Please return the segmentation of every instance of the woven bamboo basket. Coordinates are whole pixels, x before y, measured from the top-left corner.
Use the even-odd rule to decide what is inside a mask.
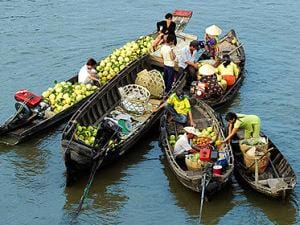
[[[127,112],[132,113],[138,114],[142,114],[147,110],[149,109],[149,104],[148,104],[150,96],[150,92],[144,87],[139,85],[134,84],[130,84],[123,87],[118,88],[119,92],[121,96],[121,105]]]
[[[191,171],[201,171],[204,166],[205,162],[201,161],[202,160],[193,161],[189,159],[186,157],[185,159],[185,163],[187,167],[188,170]]]
[[[135,81],[136,84],[142,86],[146,88],[154,98],[162,98],[164,93],[165,87],[165,85],[163,77],[160,72],[154,69],[155,70],[148,71],[145,69],[143,70],[137,74],[137,77]]]
[[[258,173],[261,174],[265,171],[268,165],[270,156],[270,153],[268,153],[264,156],[261,159],[261,156],[265,154],[265,151],[260,150],[255,147],[253,147],[247,150],[248,151],[243,152],[243,155],[244,163],[247,168],[250,167],[249,170],[254,173],[255,171],[255,159],[259,160],[258,161]],[[250,151],[252,151],[252,154],[250,154]],[[253,153],[254,151],[254,155]]]
[[[239,141],[239,145],[241,152],[245,153],[248,150],[253,147],[253,145],[249,145],[245,143],[246,139]],[[262,143],[255,145],[255,146],[257,150],[262,152],[266,152],[268,149],[269,144],[268,143],[268,139],[266,139],[266,143]],[[250,139],[248,139],[251,141],[254,141]]]

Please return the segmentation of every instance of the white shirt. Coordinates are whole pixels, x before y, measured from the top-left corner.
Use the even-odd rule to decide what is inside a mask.
[[[171,57],[171,47],[169,45],[165,44],[161,47],[161,48],[160,52],[163,59],[164,63],[165,66],[174,67],[175,65],[175,60],[172,60]]]
[[[192,148],[188,140],[187,135],[186,133],[180,137],[175,144],[174,150],[173,154],[175,158],[176,156],[185,152],[187,152],[192,149]]]
[[[81,83],[85,84],[90,83],[92,83],[92,81],[89,77],[90,73],[92,72],[96,72],[93,68],[90,72],[87,68],[87,65],[84,65],[80,70],[78,76],[78,82]]]
[[[184,63],[188,61],[194,62],[196,61],[196,57],[197,51],[195,50],[194,49],[193,54],[191,54],[189,46],[185,47],[180,50],[180,53],[178,57],[178,66],[184,69],[186,68],[188,64]]]

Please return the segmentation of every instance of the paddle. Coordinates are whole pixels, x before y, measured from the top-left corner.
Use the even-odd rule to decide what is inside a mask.
[[[202,182],[201,186],[202,186],[201,198],[200,207],[199,217],[199,221],[201,224],[202,212],[204,201],[205,189],[206,175],[206,171],[204,171],[204,174],[202,178]]]
[[[228,55],[230,55],[238,49],[243,46],[243,43],[240,44],[240,45],[228,53]]]

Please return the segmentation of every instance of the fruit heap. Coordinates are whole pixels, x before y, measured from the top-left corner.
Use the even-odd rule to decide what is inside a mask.
[[[64,110],[88,96],[92,94],[96,91],[97,88],[98,87],[90,84],[83,84],[77,83],[73,85],[72,84],[71,82],[67,82],[63,81],[63,82],[58,83],[52,88],[53,87],[48,88],[48,90],[42,93],[43,98],[46,102],[50,103],[51,109],[53,111],[56,113],[60,112]]]
[[[197,152],[197,153],[191,154],[190,153],[187,157],[187,159],[193,162],[198,162],[199,158],[199,153]]]
[[[227,88],[227,81],[224,79],[223,79],[221,75],[217,75],[217,79],[218,83],[222,88],[224,90],[228,89]]]
[[[77,124],[76,128],[76,132],[74,136],[76,140],[79,140],[83,142],[87,145],[93,146],[98,129],[96,126],[82,126],[79,124]]]
[[[195,144],[204,145],[214,143],[217,147],[221,142],[221,141],[216,139],[218,138],[217,136],[213,129],[213,127],[208,127],[199,132],[198,135],[200,137],[196,137],[193,139],[193,143]]]
[[[113,53],[104,59],[100,61],[98,66],[96,68],[101,84],[105,84],[122,70],[130,63],[141,56],[150,52],[151,47],[153,39],[153,38],[149,36],[144,36],[146,37],[140,37],[138,40],[130,42],[126,44],[122,47],[113,51]]]

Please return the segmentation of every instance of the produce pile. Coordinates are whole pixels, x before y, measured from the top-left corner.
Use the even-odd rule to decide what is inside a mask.
[[[221,75],[217,75],[217,79],[218,83],[222,88],[224,90],[228,89],[227,88],[227,81],[221,77],[223,76]]]
[[[140,37],[138,40],[130,42],[126,44],[122,47],[113,51],[113,53],[104,59],[100,61],[98,66],[96,68],[98,76],[99,74],[100,83],[104,85],[105,84],[122,70],[130,63],[141,56],[150,52],[151,47],[153,39],[153,38],[149,36],[144,36],[146,37]]]
[[[60,112],[64,110],[88,96],[94,93],[98,87],[90,84],[85,84],[77,83],[72,85],[72,83],[63,81],[63,82],[58,83],[52,88],[53,87],[48,88],[48,90],[42,93],[43,99],[45,101],[49,103],[50,103],[51,109],[52,111],[56,113]]]
[[[84,142],[86,145],[93,146],[98,129],[96,126],[82,126],[79,124],[77,124],[76,129],[76,133],[74,134],[75,140],[78,140]]]

